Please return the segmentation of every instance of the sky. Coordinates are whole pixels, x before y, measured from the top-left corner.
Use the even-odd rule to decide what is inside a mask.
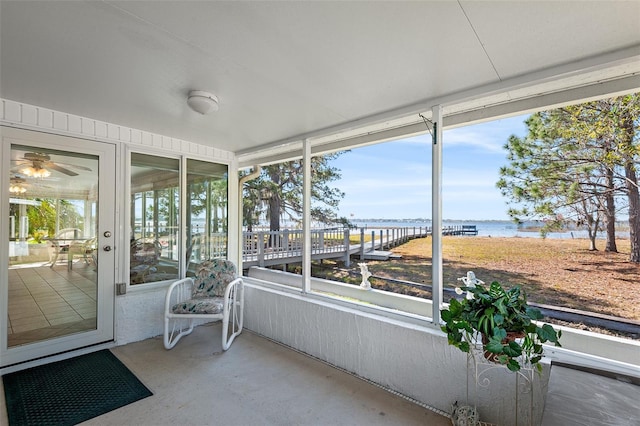
[[[428,134],[359,148],[343,154],[330,164],[341,170],[342,177],[337,186],[346,194],[339,206],[339,216],[351,219],[398,219],[431,218],[431,136]],[[527,133],[525,122],[528,114],[445,131],[443,135],[443,220],[508,220],[506,199],[495,186],[499,178],[499,168],[508,164],[503,147],[510,135],[523,136]]]

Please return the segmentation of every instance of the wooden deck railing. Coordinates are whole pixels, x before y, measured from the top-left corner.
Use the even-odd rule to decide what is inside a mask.
[[[347,228],[332,228],[311,230],[311,255],[314,260],[331,258],[342,259],[346,265],[350,265],[350,257],[359,253],[361,259],[365,259],[365,253],[369,253],[375,250],[387,250],[414,238],[425,237],[431,234],[431,229],[427,227],[393,228],[376,231],[366,234],[363,228],[355,234],[360,236],[356,243],[351,241],[353,231]],[[268,231],[244,232],[242,245],[243,249],[243,269],[252,266],[269,266],[281,264],[302,262],[303,230],[283,230],[281,231]]]
[[[349,267],[352,255],[362,260],[371,257],[373,252],[389,250],[412,239],[426,237],[432,234],[432,227],[395,227],[374,230],[339,228],[315,229],[311,231],[311,255],[313,260],[328,259],[341,259]],[[285,229],[280,231],[264,231],[244,232],[242,242],[243,268],[254,266],[269,266],[292,263],[297,263],[302,261],[304,235],[302,230]],[[226,251],[226,234],[220,233],[208,238],[195,236],[189,250],[189,258],[198,262],[208,258],[222,256]],[[477,235],[476,226],[457,225],[443,227],[443,235]]]

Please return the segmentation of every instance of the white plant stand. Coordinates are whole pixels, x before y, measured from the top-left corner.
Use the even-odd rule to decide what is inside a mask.
[[[482,406],[490,405],[498,407],[498,418],[489,423],[480,421],[477,425],[503,425],[530,426],[537,425],[539,421],[534,419],[534,389],[537,373],[534,367],[523,367],[517,372],[509,371],[505,365],[490,361],[485,358],[481,347],[475,346],[470,352],[467,358],[467,404],[474,407],[482,419]]]

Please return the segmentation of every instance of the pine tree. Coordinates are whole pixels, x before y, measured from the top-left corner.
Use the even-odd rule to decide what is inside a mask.
[[[632,94],[534,114],[527,120],[528,134],[523,139],[512,135],[505,146],[510,164],[502,168],[497,186],[509,199],[512,206],[508,213],[516,220],[540,218],[547,220],[544,231],[549,231],[568,219],[587,228],[590,240],[590,248],[595,250],[596,234],[604,222],[607,238],[605,251],[617,251],[615,240],[615,225],[617,213],[626,207],[628,211],[631,245],[630,262],[640,262],[640,199],[636,166],[639,157],[638,134],[640,111],[640,94]]]
[[[270,225],[270,231],[279,231],[282,219],[294,222],[299,222],[302,216],[303,198],[303,160],[294,160],[263,167],[259,177],[246,183],[243,189],[243,202],[244,224],[250,229],[257,224],[261,216],[265,216]],[[331,154],[311,158],[311,197],[312,201],[311,216],[313,220],[327,224],[341,222],[336,213],[340,200],[344,197],[344,193],[330,184],[340,179],[340,170],[330,165],[331,160],[337,158],[342,152]]]

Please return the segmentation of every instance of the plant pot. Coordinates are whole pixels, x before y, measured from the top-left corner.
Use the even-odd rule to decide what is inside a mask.
[[[503,345],[508,343],[517,339],[525,337],[525,331],[513,331],[511,332],[507,332],[507,337],[502,340],[501,342]],[[492,362],[499,363],[498,356],[500,355],[484,350],[483,353],[486,359]],[[482,343],[484,348],[489,341],[489,337],[482,332]]]

